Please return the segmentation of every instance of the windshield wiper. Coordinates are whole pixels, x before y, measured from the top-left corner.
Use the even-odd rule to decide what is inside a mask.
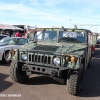
[[[72,42],[76,43],[82,43],[82,42],[78,40],[76,40]]]
[[[45,29],[43,29],[38,36],[36,36],[34,43],[37,43],[37,38],[44,30],[45,32]]]
[[[68,35],[70,32],[69,32],[62,26],[62,29],[67,32],[68,32],[65,36],[64,37]],[[74,32],[74,28],[73,30],[71,32]]]

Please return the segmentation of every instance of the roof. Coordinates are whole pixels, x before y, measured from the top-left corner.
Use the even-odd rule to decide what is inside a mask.
[[[34,30],[41,31],[45,29],[56,29],[63,30],[61,29],[66,30],[84,30],[89,32],[91,30],[85,29],[81,29],[69,28],[37,28]]]
[[[6,24],[0,24],[0,29],[6,30],[5,29],[18,30],[23,30],[23,29],[12,25]]]

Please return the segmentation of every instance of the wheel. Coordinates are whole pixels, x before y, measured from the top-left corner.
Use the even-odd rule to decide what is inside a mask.
[[[27,82],[27,80],[29,76],[27,76],[26,71],[22,71],[22,64],[20,63],[19,62],[17,67],[17,64],[13,61],[12,60],[10,67],[10,77],[11,77],[13,81],[20,83],[24,83],[26,80]]]
[[[10,63],[9,55],[9,51],[7,51],[3,54],[2,61],[4,63]]]
[[[68,93],[75,96],[76,95],[77,95],[79,91],[80,91],[82,86],[82,82],[80,78],[81,76],[79,72],[71,71],[70,71],[68,75],[66,84],[67,86]],[[83,75],[82,76],[83,78]]]

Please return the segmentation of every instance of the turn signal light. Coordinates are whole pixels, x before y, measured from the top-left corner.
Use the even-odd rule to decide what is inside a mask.
[[[73,56],[69,59],[71,59],[71,62],[76,62],[77,60],[78,59],[74,56]]]

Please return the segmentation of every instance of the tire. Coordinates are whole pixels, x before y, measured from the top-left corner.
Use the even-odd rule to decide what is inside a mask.
[[[20,63],[18,63],[18,68],[17,65],[14,61],[12,61],[10,67],[10,77],[11,77],[13,81],[20,83],[22,83],[26,82],[29,76],[27,76],[26,71],[22,71],[22,64]]]
[[[82,85],[81,83],[82,81],[80,79],[80,73],[78,72],[70,71],[68,75],[66,84],[67,86],[68,93],[72,95],[76,96],[81,89]],[[82,74],[82,76],[83,76],[83,75]]]
[[[9,56],[9,51],[7,51],[3,54],[2,61],[4,63],[10,63],[10,59],[8,58]]]

